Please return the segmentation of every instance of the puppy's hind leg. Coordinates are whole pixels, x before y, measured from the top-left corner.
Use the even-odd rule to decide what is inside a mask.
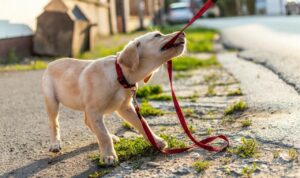
[[[58,118],[59,119],[58,111],[59,107],[59,103],[55,97],[54,92],[54,90],[50,82],[47,78],[44,77],[43,82],[43,89],[45,102],[46,110],[48,115],[50,132],[50,140],[51,144],[49,150],[51,152],[60,152],[61,148],[61,143],[60,134]]]

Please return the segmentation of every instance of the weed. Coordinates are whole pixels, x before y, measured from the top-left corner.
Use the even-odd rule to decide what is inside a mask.
[[[183,79],[188,78],[189,78],[193,75],[189,73],[177,73],[174,78],[175,78],[175,80]]]
[[[240,88],[237,89],[232,91],[231,91],[226,95],[228,96],[239,96],[243,95],[242,92]]]
[[[207,128],[206,133],[207,135],[211,135],[213,131],[213,129],[211,128]]]
[[[225,115],[222,119],[222,122],[220,123],[224,124],[229,123],[234,123],[236,120],[236,118],[230,115],[226,116]]]
[[[290,149],[289,148],[288,153],[290,160],[297,160],[298,158],[298,153],[296,149]]]
[[[215,73],[210,73],[212,74],[206,75],[204,77],[204,81],[209,84],[214,83],[218,80],[219,76]]]
[[[222,157],[220,161],[225,165],[229,164],[230,162],[231,164],[231,158],[227,157],[223,157],[223,159]]]
[[[279,158],[281,151],[282,150],[274,150],[273,153],[273,158],[275,159]]]
[[[194,125],[189,125],[189,127],[188,127],[191,133],[195,133],[196,131],[196,129],[192,126]]]
[[[162,132],[167,130],[167,128],[166,127],[162,127],[161,126],[160,131],[162,131]]]
[[[125,120],[122,124],[122,127],[127,130],[132,130],[133,128],[134,127],[127,122]]]
[[[172,96],[163,94],[158,94],[160,95],[152,95],[148,97],[148,99],[158,101],[168,101],[172,100]]]
[[[182,110],[186,117],[190,117],[195,115],[195,113],[194,109],[190,108],[185,108]]]
[[[182,71],[193,70],[202,67],[206,67],[217,66],[221,65],[218,62],[216,57],[214,56],[211,57],[211,58],[204,60],[199,59],[194,57],[186,56],[182,56],[184,57],[180,57],[173,60],[173,70],[178,71]]]
[[[186,145],[183,141],[179,140],[176,138],[170,135],[166,134],[160,134],[160,137],[164,139],[168,144],[168,147],[171,148],[182,148],[186,147]]]
[[[203,161],[202,160],[194,162],[192,166],[193,166],[195,170],[199,173],[209,168],[210,162],[208,161]]]
[[[246,119],[242,121],[241,120],[242,127],[248,127],[252,125],[252,120],[250,119]]]
[[[229,115],[234,114],[234,113],[243,111],[247,109],[247,105],[246,102],[241,100],[242,101],[237,102],[232,105],[230,105],[227,109],[226,107],[225,114],[225,115]]]
[[[206,96],[211,96],[209,97],[213,96],[216,96],[215,87],[214,85],[208,85],[208,87],[207,91]]]
[[[246,176],[248,178],[252,177],[252,174],[257,170],[257,166],[256,163],[253,163],[250,169],[248,166],[244,167],[242,171],[242,175]]]
[[[145,101],[143,101],[140,108],[140,112],[143,116],[147,117],[145,116],[159,116],[164,114],[165,113],[161,110],[153,107],[149,102]]]
[[[247,139],[243,137],[241,139],[241,145],[238,146],[234,148],[230,148],[227,150],[231,153],[236,154],[243,158],[251,158],[257,156],[258,152],[258,144],[255,139]]]

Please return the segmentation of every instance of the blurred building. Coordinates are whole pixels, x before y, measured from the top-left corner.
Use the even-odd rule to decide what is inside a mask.
[[[16,61],[19,55],[20,56],[30,56],[32,53],[32,42],[33,32],[30,27],[24,24],[10,23],[9,21],[5,20],[0,20],[0,63],[18,62]]]

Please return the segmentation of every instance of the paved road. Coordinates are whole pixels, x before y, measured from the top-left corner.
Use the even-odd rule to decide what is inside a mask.
[[[43,103],[43,98],[41,92],[41,79],[43,71],[30,71],[28,72],[18,72],[0,73],[0,151],[0,177],[33,177],[37,176],[44,177],[49,177],[49,175],[56,177],[63,175],[78,176],[86,177],[95,167],[87,157],[92,152],[97,152],[96,140],[86,127],[83,120],[83,115],[79,112],[75,112],[65,108],[61,109],[60,116],[61,130],[64,152],[64,154],[52,159],[48,152],[49,142],[48,122]],[[116,119],[107,119],[107,121],[117,123]],[[109,124],[109,126],[113,126],[117,124]]]
[[[294,16],[292,17],[245,17],[229,18],[197,21],[197,25],[202,25],[219,29],[222,34],[222,41],[228,46],[244,50],[240,54],[240,56],[246,59],[255,61],[256,62],[262,64],[277,74],[287,83],[293,86],[300,93],[300,43],[300,16]]]
[[[300,150],[300,129],[299,131],[300,123],[300,95],[296,92],[294,88],[288,85],[272,72],[260,65],[237,58],[236,53],[228,53],[224,54],[219,54],[218,58],[222,65],[234,75],[241,83],[241,88],[245,95],[247,102],[252,109],[255,109],[255,112],[249,116],[253,119],[254,125],[250,134],[248,135],[253,135],[261,141],[271,143],[282,146],[294,147]]]

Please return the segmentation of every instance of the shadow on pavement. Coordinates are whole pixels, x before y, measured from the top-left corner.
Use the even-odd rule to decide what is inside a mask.
[[[30,164],[16,169],[6,173],[0,175],[0,178],[12,177],[30,177],[39,172],[43,170],[48,168],[48,167],[60,162],[61,161],[66,160],[82,153],[90,151],[97,150],[98,149],[98,145],[95,143],[88,145],[72,151],[70,152],[64,153],[54,158],[46,158],[35,161],[34,162]],[[90,169],[80,174],[80,176],[84,176],[86,177],[90,172],[94,170],[95,169],[91,168]]]

